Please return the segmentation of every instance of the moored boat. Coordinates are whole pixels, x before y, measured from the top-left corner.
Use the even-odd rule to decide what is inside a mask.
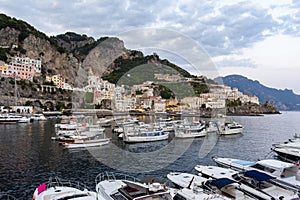
[[[192,138],[201,137],[205,137],[207,133],[206,130],[206,125],[204,124],[181,124],[175,127],[175,137],[180,138]]]
[[[46,121],[47,119],[44,115],[40,113],[41,114],[33,114],[31,117],[32,120],[37,121]]]
[[[147,142],[151,142],[158,141],[167,140],[169,136],[169,133],[162,131],[164,130],[155,129],[147,125],[141,125],[137,126],[133,125],[134,126],[130,125],[128,126],[124,126],[124,128],[123,141],[128,143]]]
[[[296,188],[280,185],[273,181],[277,178],[256,170],[251,170],[243,172],[239,172],[231,169],[218,167],[214,166],[206,166],[198,165],[194,168],[204,177],[217,178],[228,178],[235,181],[239,183],[241,188],[257,198],[268,199],[292,199],[298,197],[298,191]]]
[[[220,166],[229,168],[240,171],[251,170],[253,169],[264,172],[273,176],[276,176],[279,181],[283,184],[286,183],[287,185],[290,184],[299,188],[300,190],[300,176],[299,167],[298,165],[273,159],[271,159],[261,160],[256,162],[244,160],[229,158],[213,158],[214,161]]]
[[[231,199],[221,194],[218,194],[216,190],[210,189],[203,187],[205,183],[208,179],[206,179],[200,176],[192,174],[186,173],[172,172],[167,175],[167,177],[172,183],[176,185],[178,189],[174,190],[175,194],[173,198],[174,199],[183,199],[188,200],[199,199],[211,199],[220,200]]]
[[[150,182],[142,183],[138,181],[133,177],[127,175],[123,175],[110,173],[102,173],[97,176],[95,181],[96,183],[96,191],[99,199],[114,200],[118,199],[127,200],[155,199],[158,200],[172,200],[171,194],[164,185],[158,182]]]
[[[95,200],[97,199],[97,195],[95,192],[88,190],[86,186],[78,182],[78,183],[67,181],[57,178],[50,178],[48,182],[47,183],[43,183],[36,188],[33,195],[33,200],[65,200],[69,199],[76,200]]]
[[[243,126],[240,124],[236,122],[226,122],[219,130],[219,134],[222,135],[230,135],[242,133],[243,129]]]
[[[11,123],[15,123],[19,122],[19,121],[21,117],[22,116],[19,116],[11,114],[0,114],[0,123],[2,124]]]
[[[63,146],[66,148],[81,148],[94,147],[101,146],[109,144],[110,140],[109,138],[103,138],[101,139],[82,140],[76,140],[76,139],[72,142],[67,142],[63,143]]]

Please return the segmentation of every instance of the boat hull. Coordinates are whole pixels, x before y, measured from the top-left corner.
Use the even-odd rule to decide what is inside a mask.
[[[129,143],[137,143],[148,142],[152,142],[166,140],[168,139],[168,135],[166,132],[164,135],[156,136],[137,136],[133,135],[133,136],[124,135],[123,137],[123,141]]]

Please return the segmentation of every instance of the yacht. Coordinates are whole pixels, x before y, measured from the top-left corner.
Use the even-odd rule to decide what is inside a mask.
[[[100,173],[96,178],[96,190],[98,199],[114,200],[118,199],[119,200],[139,200],[143,199],[168,200],[172,200],[172,196],[171,194],[164,185],[158,182],[153,181],[149,182],[139,182],[133,177],[127,175],[123,175],[110,173]]]
[[[208,179],[202,177],[197,175],[186,173],[174,172],[172,172],[167,175],[167,177],[176,187],[173,199],[178,200],[182,200],[182,199],[186,200],[203,199],[227,200],[231,199],[225,196],[226,195],[218,194],[219,191],[214,190],[203,187],[205,183]],[[237,190],[234,192],[238,192],[244,197],[243,193]],[[231,184],[235,181],[231,181],[231,183],[229,184]]]
[[[37,121],[46,121],[47,119],[44,115],[40,113],[41,114],[33,114],[31,117],[32,120]]]
[[[279,158],[280,158],[286,161],[291,162],[298,162],[300,159],[300,149],[296,148],[288,147],[286,147],[275,146],[271,148],[271,150],[278,154]]]
[[[76,200],[95,200],[97,199],[97,195],[95,192],[88,190],[86,186],[77,182],[79,183],[75,183],[57,178],[50,178],[48,182],[47,183],[43,183],[36,188],[33,195],[33,200],[65,200],[69,199]]]
[[[162,130],[153,128],[153,127],[146,125],[138,125],[140,126],[133,125],[123,126],[124,130],[123,137],[123,141],[129,143],[148,142],[160,141],[164,140],[168,140],[169,134],[170,133],[165,132]]]
[[[88,140],[82,139],[75,139],[75,140],[71,142],[67,142],[63,143],[63,146],[66,148],[84,148],[93,147],[97,147],[109,144],[110,140],[109,138],[102,138],[100,139],[86,139]]]
[[[193,123],[189,124],[181,124],[175,127],[175,137],[180,138],[192,138],[201,137],[205,137],[207,132],[206,131],[206,127],[205,123],[201,124],[196,124]]]
[[[243,126],[240,124],[236,122],[227,122],[220,128],[219,133],[221,135],[230,135],[242,133],[243,129]]]
[[[21,116],[14,115],[10,114],[0,114],[0,123],[6,124],[7,123],[15,123],[19,122],[19,121],[21,117]]]
[[[214,157],[213,159],[217,164],[218,166],[225,167],[240,171],[251,170],[253,169],[264,172],[270,175],[275,176],[276,176],[279,181],[283,184],[289,185],[290,184],[299,188],[300,190],[300,175],[299,166],[295,164],[290,163],[272,159],[261,160],[256,162],[244,160],[229,158],[218,158]]]
[[[276,178],[265,173],[256,170],[252,170],[241,172],[236,171],[231,169],[214,166],[207,166],[197,165],[195,168],[201,175],[207,178],[227,178],[236,181],[240,184],[240,187],[248,193],[258,198],[263,199],[289,199],[298,198],[298,191],[296,188],[285,186],[280,185],[275,182]]]

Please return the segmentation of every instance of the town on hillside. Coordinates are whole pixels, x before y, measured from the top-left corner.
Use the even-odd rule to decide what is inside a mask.
[[[90,69],[87,78],[85,87],[77,87],[71,83],[67,83],[65,77],[59,74],[55,74],[50,76],[46,76],[44,82],[45,84],[40,87],[40,91],[58,89],[84,93],[84,99],[78,102],[93,105],[93,108],[104,108],[116,111],[129,111],[129,110],[162,112],[171,111],[194,110],[201,109],[219,109],[226,108],[226,102],[233,102],[259,104],[258,97],[242,93],[236,88],[231,88],[225,85],[215,84],[208,84],[209,92],[189,95],[178,95],[165,97],[156,92],[156,83],[152,81],[146,81],[141,84],[136,84],[129,87],[125,85],[114,84],[104,80],[99,76],[94,75]],[[13,56],[8,63],[0,62],[0,77],[10,77],[20,80],[34,81],[34,77],[40,77],[42,74],[42,63],[41,59],[36,59],[25,57]],[[179,75],[158,73],[154,75],[159,84],[166,85],[174,82],[188,85],[193,82],[198,81],[203,77],[190,78],[182,77]],[[3,112],[6,105],[2,105],[0,111]],[[178,92],[184,92],[184,88]],[[73,99],[72,101],[78,101]],[[17,111],[13,109],[11,111]]]

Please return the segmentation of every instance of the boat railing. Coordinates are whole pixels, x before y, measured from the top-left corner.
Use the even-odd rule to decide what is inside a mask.
[[[103,173],[99,173],[96,177],[95,180],[96,186],[99,182],[106,181],[123,180],[137,182],[140,180],[130,175],[120,173],[108,172],[101,172]]]
[[[3,200],[16,200],[18,199],[13,196],[5,193],[0,193],[0,199]]]
[[[82,190],[90,190],[86,185],[80,182],[75,182],[68,180],[62,179],[58,177],[50,177],[47,183],[46,184],[47,188],[54,187],[71,187],[76,188]]]

